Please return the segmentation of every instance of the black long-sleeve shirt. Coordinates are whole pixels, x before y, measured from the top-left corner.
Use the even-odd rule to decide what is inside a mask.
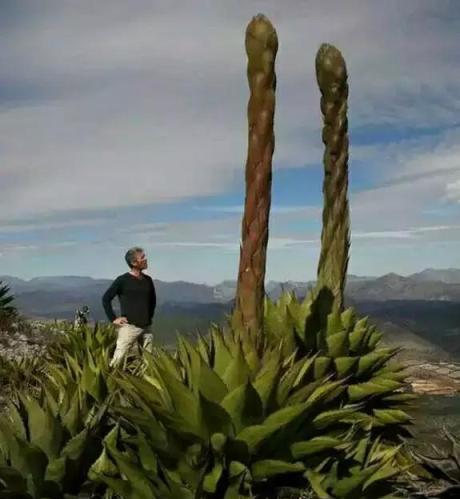
[[[116,278],[104,294],[102,300],[103,306],[110,323],[117,318],[112,307],[112,301],[116,295],[119,297],[121,312],[121,316],[125,316],[130,324],[140,327],[145,327],[151,325],[156,305],[156,294],[154,284],[152,278],[144,273],[141,277],[135,277],[131,273],[127,272]]]

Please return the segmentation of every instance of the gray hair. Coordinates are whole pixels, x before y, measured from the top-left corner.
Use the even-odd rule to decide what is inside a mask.
[[[132,247],[126,252],[125,256],[125,260],[129,267],[133,269],[133,263],[134,263],[136,259],[136,254],[144,252],[143,248],[139,247]]]

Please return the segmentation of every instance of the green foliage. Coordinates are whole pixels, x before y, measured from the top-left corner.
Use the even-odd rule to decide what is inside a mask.
[[[10,289],[8,285],[2,285],[2,281],[0,281],[0,329],[4,329],[8,328],[13,320],[18,317],[18,312],[16,306],[11,303],[14,301],[14,296],[9,294]]]
[[[326,377],[336,380],[346,380],[346,390],[342,392],[341,404],[360,404],[359,415],[353,415],[353,420],[361,424],[375,435],[384,436],[386,441],[398,443],[401,437],[408,435],[405,425],[411,421],[403,409],[415,398],[412,394],[404,393],[406,375],[402,366],[392,361],[398,350],[378,346],[382,336],[374,325],[369,324],[368,317],[358,318],[352,307],[342,312],[330,312],[323,324],[318,318],[319,302],[321,298],[311,293],[300,302],[293,293],[285,293],[274,303],[266,297],[265,304],[265,333],[268,341],[273,344],[282,340],[284,355],[294,355],[296,359],[302,359],[306,355],[315,354],[314,366],[306,375],[305,382],[319,382]]]
[[[86,488],[95,488],[87,481],[87,472],[101,451],[99,434],[103,430],[107,406],[103,405],[99,408],[82,404],[77,387],[63,385],[56,397],[44,387],[38,399],[26,392],[18,392],[18,401],[14,403],[9,402],[6,417],[0,420],[0,497],[16,497],[36,499],[43,498],[56,499],[64,497],[68,494],[77,494]]]
[[[55,342],[50,345],[48,349],[48,358],[50,362],[62,364],[66,364],[66,359],[63,359],[63,355],[72,358],[75,364],[81,365],[83,362],[90,358],[99,366],[107,367],[110,359],[110,350],[115,348],[116,338],[113,324],[102,324],[96,323],[93,329],[90,325],[83,325],[77,328],[72,325],[68,324],[63,325],[61,329],[62,333],[57,337]]]
[[[37,390],[40,385],[45,368],[45,364],[41,358],[36,356],[32,357],[26,357],[9,359],[0,356],[0,386],[4,392],[9,394],[10,397],[15,397],[15,393],[19,390],[27,390],[32,391]]]
[[[403,470],[406,456],[396,442],[409,420],[401,407],[408,395],[398,392],[404,385],[400,369],[388,366],[394,351],[377,348],[379,333],[363,319],[357,319],[351,309],[339,315],[332,313],[327,318],[327,328],[315,327],[314,302],[307,298],[300,303],[293,295],[283,294],[278,302],[265,301],[265,340],[257,346],[238,331],[211,325],[208,337],[199,337],[195,346],[181,336],[173,354],[158,348],[153,355],[147,352],[124,372],[107,368],[115,340],[112,328],[68,328],[51,347],[44,368],[31,377],[41,382],[43,388],[28,395],[19,391],[16,406],[10,404],[10,413],[25,414],[25,399],[43,419],[55,420],[50,436],[65,430],[75,438],[83,430],[99,408],[108,406],[112,419],[121,422],[109,432],[107,426],[99,426],[96,432],[103,445],[84,465],[89,477],[79,477],[80,486],[87,480],[123,497],[200,497],[204,499],[222,497],[276,497],[292,491],[312,490],[327,497],[352,497],[358,490],[362,497],[379,497],[391,488],[390,478]],[[33,488],[48,486],[46,470],[52,461],[44,449],[47,466],[27,485],[30,495]],[[8,450],[5,454],[6,473],[22,474]],[[368,460],[357,462],[355,449],[364,449]],[[376,472],[377,465],[384,470],[383,476]]]
[[[107,444],[101,459],[110,475],[100,470],[92,477],[133,497],[142,492],[133,490],[142,474],[143,494],[158,494],[158,473],[161,466],[163,480],[172,480],[175,486],[189,490],[203,498],[232,497],[267,497],[276,493],[281,495],[286,488],[301,490],[309,487],[326,491],[324,497],[351,497],[358,489],[363,497],[379,497],[388,494],[388,479],[401,471],[401,448],[372,435],[371,428],[394,427],[407,423],[408,419],[403,412],[377,409],[370,415],[363,412],[363,403],[349,403],[347,379],[325,373],[320,378],[315,377],[317,362],[320,357],[316,354],[298,356],[295,351],[287,357],[281,345],[266,343],[262,356],[257,358],[249,342],[245,345],[239,333],[212,327],[209,338],[200,338],[196,347],[180,337],[175,355],[158,348],[154,355],[145,353],[146,366],[142,377],[120,372],[114,380],[122,391],[121,402],[112,406],[113,415],[118,416],[125,434]],[[124,471],[129,462],[131,474]]]

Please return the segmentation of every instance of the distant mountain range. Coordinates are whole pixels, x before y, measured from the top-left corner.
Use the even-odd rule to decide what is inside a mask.
[[[460,269],[426,269],[421,272],[406,276],[391,273],[378,277],[348,275],[345,293],[345,306],[354,306],[360,315],[367,315],[384,330],[386,342],[405,346],[407,356],[421,359],[460,358]],[[205,331],[210,321],[223,324],[226,314],[230,313],[236,290],[236,281],[224,281],[215,286],[180,281],[168,282],[154,279],[158,300],[155,322],[158,340],[167,343],[174,341],[175,332],[193,335],[196,331]],[[95,321],[107,321],[102,305],[102,296],[112,281],[108,279],[95,279],[83,276],[46,276],[25,280],[3,274],[0,278],[3,284],[7,284],[15,297],[15,304],[23,315],[31,319],[73,319],[75,309],[85,304],[90,307],[90,320]],[[282,290],[293,290],[301,298],[316,281],[303,282],[291,281],[284,282],[268,281],[266,285],[266,292],[273,299],[278,298]],[[116,315],[120,313],[118,300],[114,299],[113,306]]]
[[[32,318],[72,318],[76,308],[85,304],[89,306],[93,320],[106,320],[101,301],[102,296],[112,281],[108,279],[96,279],[84,276],[49,276],[37,277],[27,280],[7,275],[1,275],[0,281],[9,286],[16,299],[16,304],[23,314]],[[374,277],[348,275],[345,291],[345,297],[351,304],[364,301],[413,300],[460,302],[460,269],[450,268],[448,269],[428,269],[405,277],[394,273],[387,274],[380,277]],[[235,299],[236,281],[224,281],[215,286],[210,286],[182,281],[168,282],[154,279],[159,309],[172,304],[225,304]],[[266,292],[273,299],[277,299],[284,290],[294,291],[297,296],[304,296],[309,288],[315,286],[315,281],[302,282],[298,281],[277,282],[270,281],[266,283]],[[112,303],[117,311],[118,300]]]

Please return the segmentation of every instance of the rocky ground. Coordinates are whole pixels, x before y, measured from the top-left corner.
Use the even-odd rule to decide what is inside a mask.
[[[441,362],[420,362],[412,361],[408,366],[408,371],[409,375],[408,380],[414,392],[417,393],[432,395],[455,395],[460,394],[460,363],[440,361]]]
[[[52,329],[45,334],[44,333],[45,328],[50,327],[49,323],[38,321],[28,321],[26,324],[18,322],[13,322],[7,331],[0,330],[0,356],[9,360],[14,359],[18,360],[23,357],[27,357],[39,355],[43,355],[49,342],[53,340],[54,334],[59,334],[60,330],[59,326],[59,322],[52,326]]]

